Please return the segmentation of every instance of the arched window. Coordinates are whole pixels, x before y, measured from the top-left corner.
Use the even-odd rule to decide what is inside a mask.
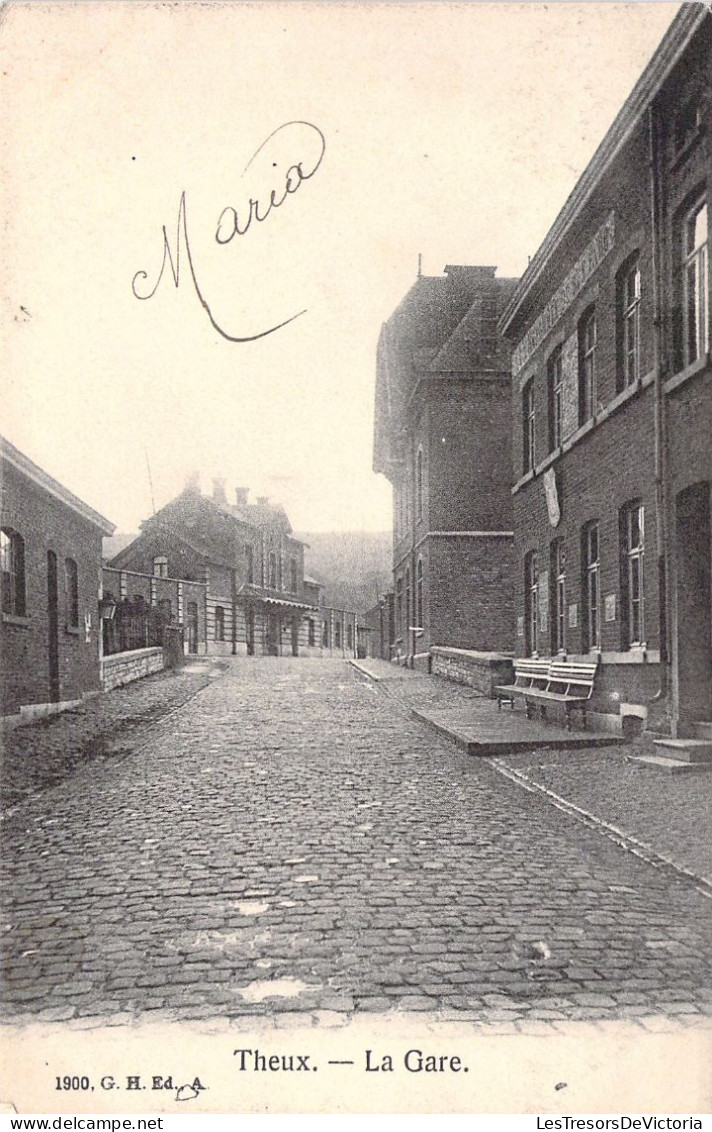
[[[683,217],[680,235],[681,267],[682,345],[682,366],[689,366],[703,356],[709,348],[709,271],[708,248],[708,212],[706,198],[703,193]]]
[[[551,560],[550,567],[552,607],[551,620],[551,637],[552,653],[564,652],[566,648],[566,560],[563,540],[557,539],[551,544]]]
[[[416,496],[417,518],[421,520],[423,513],[423,454],[422,449],[419,449],[417,454],[416,467]]]
[[[617,326],[618,348],[617,387],[619,391],[637,381],[640,376],[640,321],[641,279],[638,253],[636,252],[624,263],[617,276]]]
[[[627,648],[643,644],[645,639],[644,594],[644,507],[638,500],[626,505],[621,512],[621,611],[623,646]]]
[[[270,551],[269,555],[268,564],[269,578],[268,585],[270,589],[277,589],[277,565],[276,554]]]
[[[26,613],[25,564],[24,539],[14,528],[4,527],[0,531],[0,566],[2,590],[2,612],[9,615],[24,617]]]
[[[594,417],[596,406],[596,351],[597,335],[596,312],[594,307],[590,307],[582,317],[579,323],[578,339],[579,353],[579,424],[583,424]]]
[[[558,345],[550,355],[547,365],[549,416],[549,450],[553,451],[561,445],[563,437],[563,355],[562,346]]]
[[[584,573],[582,590],[584,598],[585,614],[583,626],[584,632],[584,649],[589,650],[599,647],[600,643],[600,560],[599,527],[597,522],[590,522],[584,527],[582,537],[582,557]]]
[[[522,417],[523,439],[523,472],[526,473],[535,467],[535,454],[536,444],[534,384],[533,378],[525,386],[522,392]]]
[[[411,575],[410,568],[407,568],[405,578],[405,627],[407,630],[410,624],[411,612]]]
[[[525,557],[525,606],[526,610],[525,623],[525,642],[527,655],[533,655],[538,653],[539,645],[538,635],[539,627],[539,591],[538,559],[535,551],[531,551]]]
[[[216,641],[225,641],[225,613],[224,608],[220,606],[216,606],[214,615],[215,619],[214,624],[214,637]]]
[[[417,566],[416,597],[416,621],[418,627],[423,627],[423,561],[419,558]]]
[[[65,577],[66,621],[67,627],[72,628],[77,628],[79,624],[78,570],[76,561],[71,558],[65,558]]]

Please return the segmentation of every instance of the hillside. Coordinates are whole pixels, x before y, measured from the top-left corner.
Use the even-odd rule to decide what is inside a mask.
[[[305,554],[305,572],[325,584],[325,603],[329,605],[362,613],[375,606],[377,599],[391,586],[392,532],[352,532],[299,532],[296,536],[308,544]]]

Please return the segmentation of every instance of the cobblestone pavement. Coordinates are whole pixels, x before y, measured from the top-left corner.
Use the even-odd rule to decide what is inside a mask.
[[[488,761],[470,758],[418,725],[400,705],[342,661],[240,659],[188,703],[154,725],[149,738],[121,762],[88,762],[66,780],[19,805],[3,825],[6,904],[3,919],[6,1015],[13,1020],[68,1021],[69,1026],[130,1022],[140,1015],[155,1019],[242,1018],[307,1011],[322,1017],[391,1010],[469,1019],[531,1033],[575,1020],[628,1019],[647,1029],[707,1025],[712,1005],[710,941],[712,904],[688,879],[646,864],[503,776]]]
[[[712,810],[712,774],[669,776],[627,761],[626,754],[640,754],[640,746],[629,744],[580,750],[541,749],[498,757],[497,763],[610,825],[663,859],[712,883],[712,839],[709,835]],[[378,681],[379,690],[406,709],[439,711],[482,698],[470,688],[436,677],[432,677],[377,661],[369,661],[363,665]],[[520,707],[514,712],[520,718],[523,737],[529,724]],[[507,708],[507,720],[513,718]]]
[[[119,759],[128,755],[140,740],[144,729],[187,701],[207,684],[211,674],[219,670],[207,661],[185,670],[163,672],[109,692],[92,697],[72,708],[46,718],[4,729],[0,734],[0,746],[2,750],[2,778],[0,782],[0,810],[4,812],[33,794],[61,781],[82,764],[93,759]]]

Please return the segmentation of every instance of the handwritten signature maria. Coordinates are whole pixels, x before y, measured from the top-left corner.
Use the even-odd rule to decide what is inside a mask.
[[[270,162],[279,180],[277,187],[270,187],[267,198],[251,197],[242,210],[229,205],[221,211],[214,238],[219,245],[228,245],[236,236],[245,236],[254,222],[263,223],[274,209],[280,208],[289,196],[297,192],[303,182],[312,178],[322,163],[326,146],[324,135],[318,127],[308,122],[295,120],[285,123],[272,132],[257,149],[243,171],[243,176],[260,154],[267,154],[271,143],[285,140],[284,131],[299,132],[304,139],[304,127],[312,136],[316,152],[308,159],[304,158],[291,164],[280,174],[278,161]],[[271,334],[292,322],[307,311],[300,311],[275,325],[254,334],[240,336],[229,333],[218,324],[198,282],[189,240],[186,205],[186,193],[184,189],[181,194],[177,220],[174,256],[166,226],[162,225],[163,239],[163,259],[156,281],[150,289],[143,290],[149,278],[146,270],[137,271],[132,280],[132,292],[137,299],[144,301],[155,296],[168,264],[176,289],[180,284],[181,250],[183,245],[194,290],[213,328],[224,338],[232,342],[251,342]]]

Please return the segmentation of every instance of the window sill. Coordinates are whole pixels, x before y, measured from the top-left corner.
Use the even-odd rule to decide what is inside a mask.
[[[665,381],[664,386],[664,391],[667,395],[672,392],[707,368],[710,363],[710,355],[708,351],[698,359]]]
[[[64,629],[67,634],[74,636],[80,636],[80,631],[79,626],[75,626],[65,625]]]
[[[30,628],[30,621],[29,617],[6,613],[2,613],[2,623],[5,624],[20,628]]]

